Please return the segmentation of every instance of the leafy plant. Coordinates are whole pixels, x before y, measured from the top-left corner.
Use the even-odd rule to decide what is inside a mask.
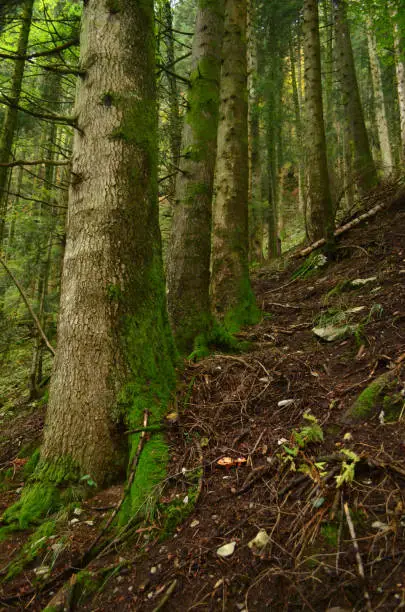
[[[340,474],[335,477],[336,481],[336,486],[341,487],[345,483],[349,483],[353,482],[355,475],[355,466],[360,460],[360,458],[355,452],[348,449],[342,449],[342,453],[347,457],[349,461],[344,460],[342,463],[341,468]]]

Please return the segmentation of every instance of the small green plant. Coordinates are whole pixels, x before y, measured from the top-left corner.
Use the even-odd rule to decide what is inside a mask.
[[[90,487],[98,488],[96,483],[91,477],[88,473],[87,475],[85,475],[80,478],[80,482],[84,482]]]
[[[342,462],[340,474],[335,477],[336,481],[336,486],[341,487],[345,483],[352,483],[354,479],[355,475],[355,468],[356,464],[360,461],[360,458],[355,452],[348,449],[342,449],[342,453],[349,459]]]
[[[308,444],[322,442],[324,438],[323,431],[316,417],[308,412],[303,415],[303,417],[308,423],[299,430],[293,430],[291,438],[293,443],[289,445],[283,444],[282,446],[284,454],[279,455],[281,459],[284,463],[288,463],[291,470],[296,472],[297,468],[295,460],[299,454]],[[306,465],[310,466],[310,472],[314,469],[314,465],[306,462],[298,466],[298,471],[304,471],[304,473],[310,473],[302,465]],[[320,463],[316,465],[316,469],[319,473],[323,470],[324,464]]]
[[[319,269],[325,266],[328,261],[326,256],[321,253],[312,253],[296,271],[292,274],[291,278],[295,280],[300,278],[302,279],[306,278]]]

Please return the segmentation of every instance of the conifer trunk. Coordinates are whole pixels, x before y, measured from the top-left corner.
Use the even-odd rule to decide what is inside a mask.
[[[404,49],[405,49],[404,40],[401,36],[399,27],[397,21],[398,17],[397,10],[393,8],[392,12],[394,33],[394,42],[395,64],[397,84],[398,100],[400,119],[401,154],[402,163],[405,167],[405,72]]]
[[[305,97],[306,143],[307,159],[306,163],[308,184],[306,209],[308,234],[311,241],[315,241],[321,238],[331,239],[333,235],[333,209],[329,183],[323,110],[321,72],[318,5],[317,0],[304,0],[303,25],[305,73]]]
[[[347,124],[349,146],[353,156],[353,168],[357,185],[361,193],[366,191],[376,184],[377,178],[374,161],[372,157],[364,116],[355,69],[350,33],[346,12],[346,0],[334,0],[335,16],[336,55],[337,59],[338,76],[341,85],[343,109]]]
[[[199,0],[192,54],[191,85],[188,96],[188,110],[185,119],[182,141],[181,171],[177,176],[176,199],[167,267],[168,301],[169,314],[177,345],[181,352],[190,351],[195,337],[208,332],[211,322],[209,296],[211,237],[212,200],[217,141],[221,47],[223,28],[223,13],[222,2],[217,0]]]
[[[374,103],[375,117],[380,148],[383,175],[388,177],[391,173],[393,168],[393,161],[389,136],[388,124],[384,98],[381,71],[377,51],[377,45],[375,35],[373,31],[373,24],[371,19],[368,20],[367,37],[370,63],[374,98]]]
[[[11,160],[11,155],[14,136],[17,124],[18,109],[25,64],[25,59],[16,59],[14,62],[14,68],[11,82],[10,93],[8,94],[9,102],[5,112],[0,138],[0,162],[6,164]],[[26,0],[23,5],[21,16],[21,26],[16,53],[20,57],[24,58],[27,53],[28,42],[31,25],[34,0]],[[7,186],[8,168],[5,166],[0,166],[0,250],[4,239],[5,219],[7,210]]]
[[[162,406],[173,383],[173,353],[165,306],[165,296],[157,204],[157,114],[154,72],[155,68],[153,0],[89,0],[84,7],[81,37],[81,65],[87,76],[79,84],[75,111],[79,129],[74,138],[67,234],[62,281],[57,350],[52,378],[39,477],[58,482],[81,474],[90,476],[99,486],[112,480],[124,470],[127,457],[126,440],[119,433],[119,423],[130,429],[142,424],[144,410],[150,410],[149,425],[160,421]],[[156,483],[156,477],[162,473],[165,457],[157,437],[152,437],[142,456],[150,463],[139,466],[144,485],[134,484],[140,496]],[[131,454],[137,438],[129,435]]]
[[[223,62],[221,72],[221,95],[214,207],[213,212],[213,234],[211,291],[213,308],[218,318],[232,331],[249,322],[257,316],[254,298],[250,285],[248,263],[248,156],[246,31],[247,9],[245,0],[225,0],[225,20],[223,46]]]

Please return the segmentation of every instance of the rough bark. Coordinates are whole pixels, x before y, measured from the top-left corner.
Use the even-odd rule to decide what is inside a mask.
[[[303,23],[305,70],[305,103],[306,134],[305,136],[307,157],[306,161],[308,186],[306,207],[308,236],[313,241],[322,238],[333,238],[333,209],[329,183],[323,110],[319,30],[318,4],[316,0],[305,0],[304,5]]]
[[[191,350],[195,336],[206,333],[210,325],[210,307],[209,298],[212,198],[217,142],[221,45],[223,30],[223,12],[221,3],[216,0],[200,0],[196,20],[196,26],[192,52],[191,86],[188,96],[188,111],[185,118],[182,143],[181,172],[177,175],[176,198],[167,270],[169,316],[178,347],[181,352]]]
[[[381,158],[383,175],[388,176],[392,173],[393,167],[393,161],[390,142],[388,124],[384,98],[381,71],[377,51],[377,45],[375,35],[373,31],[373,24],[371,19],[368,19],[367,38],[371,71],[374,99],[374,108]]]
[[[400,119],[401,152],[401,157],[403,165],[405,165],[405,74],[404,51],[404,40],[401,36],[399,27],[397,21],[398,16],[397,13],[397,9],[393,8],[392,11],[394,35],[395,67],[396,71],[397,85],[398,99]]]
[[[179,98],[176,75],[173,71],[175,62],[174,42],[172,29],[173,25],[173,18],[170,0],[165,0],[162,7],[162,24],[164,29],[163,38],[165,45],[164,65],[170,70],[164,74],[164,82],[167,86],[167,92],[166,96],[167,104],[167,123],[161,127],[167,131],[169,148],[168,149],[168,173],[169,177],[165,184],[166,188],[165,191],[166,195],[165,202],[169,203],[165,208],[165,222],[161,229],[162,233],[163,247],[164,256],[167,257],[167,250],[169,246],[171,227],[175,202],[176,174],[176,170],[179,166],[179,161],[181,146],[181,125],[179,105]]]
[[[161,404],[173,382],[171,338],[166,315],[157,200],[157,119],[154,69],[153,0],[89,0],[84,8],[81,37],[81,65],[86,71],[86,78],[79,83],[75,108],[79,129],[74,138],[66,249],[64,260],[58,333],[58,344],[53,373],[39,476],[58,481],[80,474],[88,475],[100,485],[115,478],[125,468],[126,450],[118,433],[120,421],[132,427],[140,424],[145,408],[150,410],[152,424],[160,419]],[[143,466],[143,483],[152,486],[157,472],[162,471],[164,459],[152,445],[147,455],[154,465]]]
[[[339,78],[341,86],[343,108],[347,122],[348,138],[353,158],[353,168],[358,189],[362,193],[374,186],[377,181],[375,165],[372,157],[364,116],[355,69],[350,33],[346,12],[346,0],[334,0],[334,7],[337,65]]]
[[[261,170],[259,116],[259,95],[257,87],[258,67],[258,53],[255,26],[256,28],[255,8],[253,0],[249,0],[247,16],[247,59],[248,81],[248,147],[249,169],[248,195],[249,217],[249,254],[250,260],[259,262],[263,261],[263,223],[261,201]]]
[[[14,60],[14,67],[9,96],[9,104],[6,108],[3,123],[0,139],[0,162],[6,164],[10,161],[14,136],[17,124],[18,109],[25,63],[24,59]],[[26,0],[22,7],[21,20],[21,26],[16,53],[19,57],[25,57],[27,53],[28,40],[30,31],[34,0]],[[8,168],[5,166],[0,166],[0,249],[2,244],[4,236],[7,201],[7,187]]]
[[[246,2],[242,0],[225,0],[225,20],[223,46],[223,62],[221,72],[221,90],[220,117],[218,129],[218,143],[213,221],[212,267],[211,292],[213,308],[218,318],[232,331],[249,322],[256,314],[254,300],[250,284],[248,265],[248,155],[247,94],[246,31]]]
[[[293,42],[292,36],[290,36],[289,45],[291,72],[292,95],[294,108],[296,137],[298,148],[298,201],[299,209],[302,213],[304,210],[304,197],[303,188],[305,180],[304,175],[303,150],[303,135],[301,115],[300,91],[301,85],[297,82],[296,59],[296,53]],[[298,48],[298,59],[300,56],[301,50]]]

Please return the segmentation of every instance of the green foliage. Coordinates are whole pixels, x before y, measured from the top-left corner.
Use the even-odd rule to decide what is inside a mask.
[[[327,258],[321,253],[311,253],[301,266],[292,274],[291,279],[303,279],[307,278],[315,272],[327,264]]]
[[[248,342],[238,340],[234,335],[227,330],[224,326],[217,322],[213,322],[211,329],[208,333],[198,335],[195,339],[193,352],[189,355],[188,359],[195,361],[197,361],[210,355],[213,351],[218,350],[226,352],[243,352],[249,349],[250,345]]]
[[[322,525],[320,532],[325,541],[326,541],[327,545],[335,550],[337,549],[338,543],[339,525],[333,522],[327,522]]]
[[[19,554],[17,559],[11,565],[5,579],[10,580],[20,573],[28,564],[34,560],[48,547],[50,539],[55,533],[56,529],[56,520],[47,520],[40,525],[29,538],[27,542],[23,547]]]
[[[343,484],[347,483],[349,484],[353,482],[355,475],[355,469],[356,463],[360,462],[360,457],[354,452],[348,449],[342,449],[341,452],[346,456],[348,460],[344,460],[341,465],[341,469],[340,474],[335,477],[337,487],[341,487]]]

